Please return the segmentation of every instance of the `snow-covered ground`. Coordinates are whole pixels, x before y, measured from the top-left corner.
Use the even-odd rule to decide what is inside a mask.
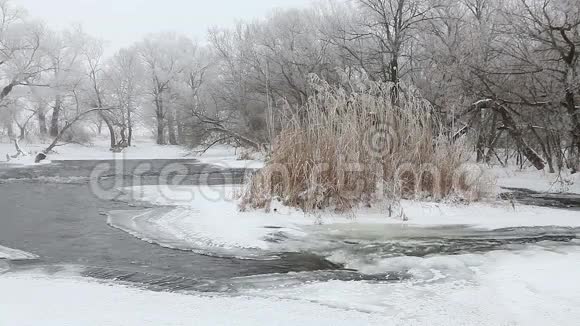
[[[281,234],[296,240],[308,236],[309,226],[322,225],[324,233],[335,234],[351,230],[373,230],[373,235],[386,239],[395,229],[403,227],[434,227],[463,225],[474,228],[491,230],[500,228],[541,226],[580,227],[580,212],[573,210],[558,209],[503,203],[474,203],[470,205],[403,201],[400,207],[409,221],[405,221],[397,217],[389,217],[385,208],[359,209],[351,215],[338,215],[327,212],[316,215],[306,215],[300,211],[278,205],[269,213],[262,211],[241,212],[237,205],[236,195],[242,189],[237,186],[142,186],[124,189],[127,199],[165,206],[179,206],[175,209],[163,211],[145,211],[137,215],[110,214],[109,220],[110,224],[149,241],[168,246],[172,243],[180,243],[180,247],[186,247],[207,253],[222,256],[228,251],[235,256],[254,255],[251,250],[277,251],[281,249],[279,241],[270,241],[272,237]],[[299,246],[296,250],[304,249]]]
[[[245,154],[243,150],[225,145],[217,145],[203,152],[199,149],[188,149],[184,147],[168,145],[162,146],[156,144],[150,139],[138,139],[134,141],[134,145],[126,149],[121,153],[114,153],[109,150],[110,146],[108,139],[97,139],[90,145],[68,144],[55,148],[55,152],[50,154],[44,164],[50,163],[50,160],[112,160],[135,159],[196,159],[203,163],[211,164],[224,168],[261,168],[264,164],[259,154]],[[30,144],[23,141],[19,146],[29,155],[9,160],[12,165],[33,165],[36,154],[44,150],[49,144]],[[0,143],[0,163],[6,161],[6,154],[12,155],[16,154],[15,148],[12,143]]]
[[[408,280],[392,282],[360,281],[286,282],[296,275],[275,275],[247,278],[250,283],[263,278],[268,280],[269,287],[259,288],[251,286],[235,295],[150,292],[117,284],[99,282],[71,275],[46,275],[36,271],[0,274],[0,325],[124,325],[303,325],[470,325],[576,325],[580,317],[580,283],[576,279],[580,264],[580,249],[579,245],[558,246],[548,242],[513,250],[498,251],[482,254],[468,254],[453,256],[434,256],[423,258],[405,257],[391,258],[380,263],[393,269],[405,266],[413,276]],[[242,277],[234,281],[244,282]]]
[[[40,274],[6,274],[0,277],[0,325],[35,326],[39,325],[48,326],[74,325],[115,326],[206,325],[210,326],[225,325],[343,325],[347,326],[364,325],[384,325],[384,316],[343,309],[338,309],[315,303],[293,300],[275,300],[250,296],[231,297],[218,295],[208,296],[150,292],[118,285],[105,284],[69,276],[47,276]]]
[[[576,281],[576,272],[580,265],[580,246],[560,247],[547,243],[542,246],[529,246],[521,250],[507,251],[495,251],[483,254],[467,254],[454,256],[402,257],[386,259],[373,266],[365,264],[366,272],[384,271],[388,269],[406,268],[414,276],[407,281],[382,283],[358,281],[346,282],[340,281],[314,282],[291,287],[275,286],[267,290],[256,289],[245,292],[269,298],[290,299],[314,302],[344,309],[355,309],[385,316],[385,324],[426,325],[576,325],[580,317],[580,283]]]
[[[514,167],[500,168],[502,167],[495,167],[490,170],[496,177],[498,187],[524,188],[540,192],[544,192],[559,193],[559,192],[580,194],[580,174],[571,175],[565,171],[561,173],[549,173],[546,171],[538,171],[532,168],[521,170]]]
[[[287,210],[287,214],[271,214],[264,212],[241,213],[237,206],[236,194],[240,187],[236,186],[144,186],[125,189],[126,200],[148,202],[154,205],[179,205],[177,209],[161,211],[157,210],[147,210],[136,215],[125,212],[111,212],[108,220],[109,224],[128,232],[142,239],[168,247],[185,248],[199,252],[221,256],[251,257],[256,258],[256,250],[268,250],[272,243],[267,241],[268,235],[274,231],[289,234],[302,235],[299,225],[312,225],[315,220],[296,211]]]
[[[495,203],[479,203],[468,205],[424,203],[404,201],[401,206],[409,221],[388,217],[384,209],[375,208],[356,211],[351,217],[327,213],[311,216],[277,205],[271,214],[259,211],[239,212],[235,198],[240,188],[229,186],[195,187],[144,186],[125,190],[130,198],[158,205],[174,205],[178,208],[160,213],[119,217],[114,214],[109,218],[109,222],[147,240],[169,246],[178,243],[181,249],[193,248],[207,254],[243,256],[249,258],[279,251],[305,250],[327,255],[327,259],[368,275],[399,273],[408,274],[408,281],[292,281],[293,275],[243,278],[235,281],[248,284],[242,294],[269,300],[292,300],[348,310],[362,311],[381,318],[386,325],[575,325],[580,317],[580,284],[576,280],[576,272],[580,266],[580,241],[562,242],[541,241],[535,244],[510,244],[478,253],[449,255],[403,256],[382,252],[366,253],[367,248],[394,245],[393,238],[412,235],[421,238],[441,234],[453,237],[455,228],[472,229],[476,232],[501,228],[526,227],[539,228],[539,234],[547,234],[556,226],[577,236],[580,219],[578,211]],[[348,240],[356,249],[345,249],[345,245],[335,245],[337,239]],[[405,244],[412,247],[414,239],[407,239]]]
[[[224,168],[243,168],[258,169],[263,167],[264,162],[260,154],[256,153],[245,153],[244,150],[225,145],[217,145],[204,152],[194,152],[194,157],[204,163],[215,165]],[[239,157],[244,158],[242,161]]]
[[[134,145],[126,149],[121,153],[114,153],[109,150],[110,145],[107,139],[96,139],[92,145],[67,144],[55,148],[54,152],[49,155],[48,160],[102,160],[125,159],[181,159],[190,153],[184,147],[168,145],[166,146],[155,145],[152,140],[146,139],[137,139]],[[9,163],[20,164],[34,164],[34,156],[46,148],[49,144],[30,144],[23,142],[20,145],[23,150],[31,155],[14,159]],[[6,154],[14,155],[16,151],[13,144],[0,143],[0,160],[5,160]]]

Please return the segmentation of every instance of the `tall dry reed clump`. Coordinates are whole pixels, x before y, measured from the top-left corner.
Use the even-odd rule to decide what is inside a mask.
[[[466,164],[470,156],[461,141],[453,142],[443,129],[435,116],[429,103],[418,96],[409,88],[399,87],[395,97],[393,85],[368,81],[349,83],[349,92],[345,88],[332,86],[314,76],[311,82],[313,91],[305,106],[295,110],[291,117],[287,118],[274,144],[271,158],[265,167],[254,176],[242,194],[241,208],[269,208],[272,200],[277,199],[287,205],[300,208],[308,212],[328,207],[340,210],[350,209],[357,205],[403,198],[427,198],[438,200],[452,197],[473,200],[480,198],[486,188],[478,166]]]

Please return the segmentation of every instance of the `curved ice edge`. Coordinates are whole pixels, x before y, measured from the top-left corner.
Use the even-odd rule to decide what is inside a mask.
[[[32,177],[10,178],[0,179],[0,184],[21,183],[42,183],[63,184],[83,184],[89,181],[91,179],[88,177],[62,177],[54,176],[50,177],[44,176],[36,176]]]
[[[0,245],[0,260],[10,260],[14,261],[25,260],[32,260],[39,259],[39,256],[38,256],[34,254],[23,251],[16,249],[5,247]]]
[[[220,258],[230,258],[244,260],[276,260],[281,257],[272,253],[257,249],[243,248],[237,248],[238,253],[234,254],[229,250],[224,248],[214,247],[210,250],[206,248],[196,247],[191,243],[175,237],[169,233],[164,233],[158,228],[152,231],[147,227],[151,225],[145,217],[157,213],[160,217],[176,208],[174,207],[160,207],[152,209],[129,211],[111,211],[106,213],[107,219],[107,224],[112,227],[127,233],[140,240],[169,249],[191,252],[201,255]]]

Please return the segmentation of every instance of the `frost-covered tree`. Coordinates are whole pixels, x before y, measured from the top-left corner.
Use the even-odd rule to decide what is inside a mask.
[[[24,11],[16,7],[9,0],[0,0],[0,80],[2,80],[2,86],[0,86],[0,101],[3,101],[16,87],[36,85],[37,78],[48,69],[48,65],[43,55],[43,48],[45,44],[47,34],[47,30],[43,24],[38,22],[26,20],[26,16]]]
[[[157,140],[157,144],[166,144],[168,139],[170,144],[177,144],[176,113],[175,102],[171,95],[171,90],[172,84],[186,68],[189,61],[187,57],[191,52],[191,48],[195,46],[192,40],[182,36],[172,33],[161,33],[163,34],[151,35],[137,45],[138,50],[142,61],[145,67],[148,81],[148,94],[154,107],[154,115],[156,120]]]
[[[127,146],[132,146],[133,134],[135,124],[135,115],[137,110],[141,105],[142,99],[144,95],[144,88],[143,81],[145,77],[143,66],[141,63],[139,55],[135,48],[122,49],[114,55],[107,65],[106,73],[107,85],[112,104],[117,107],[117,123],[120,129],[121,143]]]

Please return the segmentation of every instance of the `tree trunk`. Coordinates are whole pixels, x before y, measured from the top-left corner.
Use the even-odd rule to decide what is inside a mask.
[[[46,119],[46,115],[43,109],[41,107],[38,112],[38,116],[39,130],[40,135],[43,136],[43,137],[48,135],[48,131]]]
[[[53,111],[51,120],[50,131],[50,136],[52,137],[56,137],[59,133],[59,118],[62,107],[61,97],[58,94],[55,99],[55,106],[54,104]]]
[[[12,81],[12,82],[3,88],[0,94],[0,101],[2,100],[11,93],[13,89],[17,84],[17,82],[16,81]]]
[[[173,145],[177,145],[178,144],[175,129],[174,123],[173,122],[171,118],[168,124],[168,130],[169,140],[169,144]]]
[[[18,139],[18,141],[21,141],[25,139],[26,135],[26,125],[22,126],[19,126],[20,132]]]
[[[165,122],[162,116],[158,114],[157,115],[157,144],[161,145],[165,145],[166,144],[165,139]]]
[[[127,145],[128,147],[132,146],[133,129],[132,116],[131,108],[132,107],[128,106],[127,111],[127,122],[128,134]]]
[[[100,137],[102,134],[103,121],[101,117],[100,119],[100,115],[97,122],[97,132]]]
[[[478,163],[483,161],[485,154],[485,147],[486,141],[485,132],[484,128],[483,109],[480,109],[475,112],[476,117],[475,121],[477,126],[477,132],[478,138],[477,136],[476,152],[477,156],[476,160]]]
[[[121,140],[121,144],[127,144],[127,139],[126,128],[124,127],[122,127],[120,131]]]
[[[572,145],[572,161],[573,159],[572,173],[578,172],[580,168],[580,109],[576,105],[574,92],[570,88],[566,93],[565,100],[566,98],[566,106],[567,112],[570,117],[572,125],[571,131]]]
[[[393,87],[391,91],[392,100],[391,100],[393,105],[399,106],[400,101],[399,100],[399,92],[400,94],[399,85],[399,68],[398,55],[397,53],[393,53],[393,57],[390,64],[390,68],[391,82],[393,83]]]
[[[497,130],[497,112],[494,111],[492,114],[491,123],[488,134],[487,139],[487,149],[486,153],[484,157],[484,162],[489,163],[491,159],[491,153],[496,153],[497,158],[497,154],[495,151],[495,147],[500,137],[504,130]]]
[[[492,141],[491,141],[489,146],[485,157],[485,161],[486,163],[490,163],[491,159],[491,155],[493,152],[500,161],[502,160],[497,156],[496,147],[497,144],[501,137],[503,133],[503,130],[498,131],[493,137]]]
[[[186,143],[185,126],[183,122],[183,119],[179,119],[177,122],[178,143],[180,144],[184,144]]]
[[[537,143],[540,147],[541,148],[549,168],[549,173],[555,173],[553,166],[553,162],[549,143],[544,143],[544,141],[536,130],[531,124],[528,128],[532,133],[535,137],[537,141]]]
[[[556,133],[553,133],[550,138],[551,138],[552,146],[556,152],[556,159],[558,170],[559,171],[561,171],[564,167],[564,156],[562,152],[562,147],[560,135]]]
[[[16,155],[10,157],[15,158],[17,158],[21,156],[27,156],[27,155],[21,148],[19,144],[20,139],[13,139],[16,151],[17,152]]]
[[[521,150],[523,155],[533,164],[536,169],[541,170],[545,169],[545,163],[539,155],[528,145],[523,136],[521,130],[517,126],[511,115],[508,111],[504,106],[498,104],[494,104],[493,107],[501,116],[504,124],[508,130],[511,136],[516,143],[517,147]]]
[[[171,109],[168,116],[168,127],[169,143],[172,145],[177,145],[176,128],[175,113],[173,109]]]
[[[13,122],[10,120],[4,122],[5,126],[5,127],[7,130],[7,134],[10,139],[14,138],[14,135]]]
[[[156,109],[157,129],[157,144],[161,145],[165,145],[166,144],[165,137],[165,115],[163,109],[163,101],[161,95],[162,94],[157,94],[155,100]]]
[[[103,112],[100,111],[99,114],[105,123],[109,131],[110,135],[110,145],[111,149],[115,148],[117,144],[116,143],[116,137],[114,129],[114,127],[112,124]]]

